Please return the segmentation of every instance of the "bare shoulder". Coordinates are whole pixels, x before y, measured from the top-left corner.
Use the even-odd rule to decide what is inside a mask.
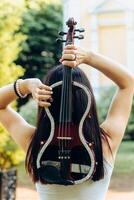
[[[100,127],[103,132],[104,135],[105,133],[105,137],[102,137],[102,141],[103,155],[106,160],[112,165],[114,164],[115,159],[118,148],[120,144],[120,143],[121,142],[116,140],[117,143],[115,145],[115,142],[113,142],[112,138],[111,138],[107,128],[107,125],[106,127],[104,123],[100,125]]]
[[[7,107],[7,108],[0,110],[0,121],[2,124],[7,130],[10,134],[11,136],[18,145],[26,152],[33,136],[35,132],[36,128],[33,126],[27,123],[15,110],[10,107]]]

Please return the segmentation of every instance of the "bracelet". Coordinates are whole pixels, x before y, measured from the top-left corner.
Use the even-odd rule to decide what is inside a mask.
[[[20,81],[23,79],[19,79],[15,81],[13,87],[14,85],[14,91],[16,95],[20,98],[24,98],[27,97],[27,94],[23,95],[22,94],[20,90]]]

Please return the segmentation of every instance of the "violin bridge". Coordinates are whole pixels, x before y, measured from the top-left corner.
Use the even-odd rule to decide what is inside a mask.
[[[64,140],[72,140],[72,138],[70,137],[57,137],[57,139]]]

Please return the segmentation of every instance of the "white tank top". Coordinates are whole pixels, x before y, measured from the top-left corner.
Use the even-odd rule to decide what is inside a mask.
[[[81,184],[66,186],[53,184],[42,184],[39,182],[36,183],[36,186],[37,192],[39,196],[39,200],[90,200],[104,200],[108,189],[112,173],[113,169],[113,165],[112,167],[105,159],[104,162],[104,174],[105,172],[104,178],[98,181],[95,181],[89,180]]]

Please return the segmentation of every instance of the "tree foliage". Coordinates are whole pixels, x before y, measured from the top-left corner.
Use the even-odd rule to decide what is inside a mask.
[[[59,31],[62,25],[62,16],[61,5],[55,3],[51,0],[52,1],[47,1],[43,0],[41,1],[35,0],[37,1],[27,1],[27,7],[28,7],[23,17],[23,24],[21,27],[21,32],[27,36],[27,40],[22,43],[22,51],[20,52],[18,60],[16,62],[24,67],[26,71],[25,72],[24,76],[25,78],[34,77],[42,78],[47,72],[50,68],[57,64],[59,59],[59,54],[61,51],[61,45],[57,45],[56,42],[55,42]],[[30,2],[34,3],[32,4],[28,3]]]
[[[20,111],[19,109],[19,114],[30,124],[36,126],[37,118],[37,113],[38,107],[36,102],[32,99],[30,99],[25,105],[21,106]]]
[[[22,34],[18,32],[19,28],[21,24],[21,20],[22,8],[16,4],[12,3],[12,1],[8,0],[1,0],[0,3],[0,86],[2,86],[9,83],[14,81],[17,77],[22,75],[24,71],[24,69],[20,66],[15,64],[14,60],[15,61],[21,49],[20,44],[25,38]],[[0,126],[0,169],[10,168],[10,167],[14,166],[19,163],[22,158],[22,151],[20,151],[18,147],[14,143],[11,139],[11,138],[1,124]]]
[[[8,134],[6,130],[2,127],[0,125],[0,169],[8,169],[12,167],[17,166],[24,158],[24,152],[18,148],[17,144],[14,143],[14,142]]]
[[[103,90],[101,94],[100,99],[98,101],[98,111],[100,122],[101,123],[105,120],[107,112],[108,112],[108,109],[112,100],[112,98],[115,92],[115,88],[114,87],[110,87],[110,88]],[[133,102],[132,109],[130,117],[126,130],[125,138],[129,138],[133,140],[134,140],[134,99]],[[127,99],[126,100],[127,102]]]
[[[14,80],[23,73],[24,70],[19,65],[17,66],[14,61],[15,61],[20,50],[20,43],[24,40],[24,36],[20,33],[17,33],[18,30],[21,23],[21,17],[22,9],[16,5],[12,4],[11,1],[7,0],[3,1],[0,1],[0,86],[13,81]]]

